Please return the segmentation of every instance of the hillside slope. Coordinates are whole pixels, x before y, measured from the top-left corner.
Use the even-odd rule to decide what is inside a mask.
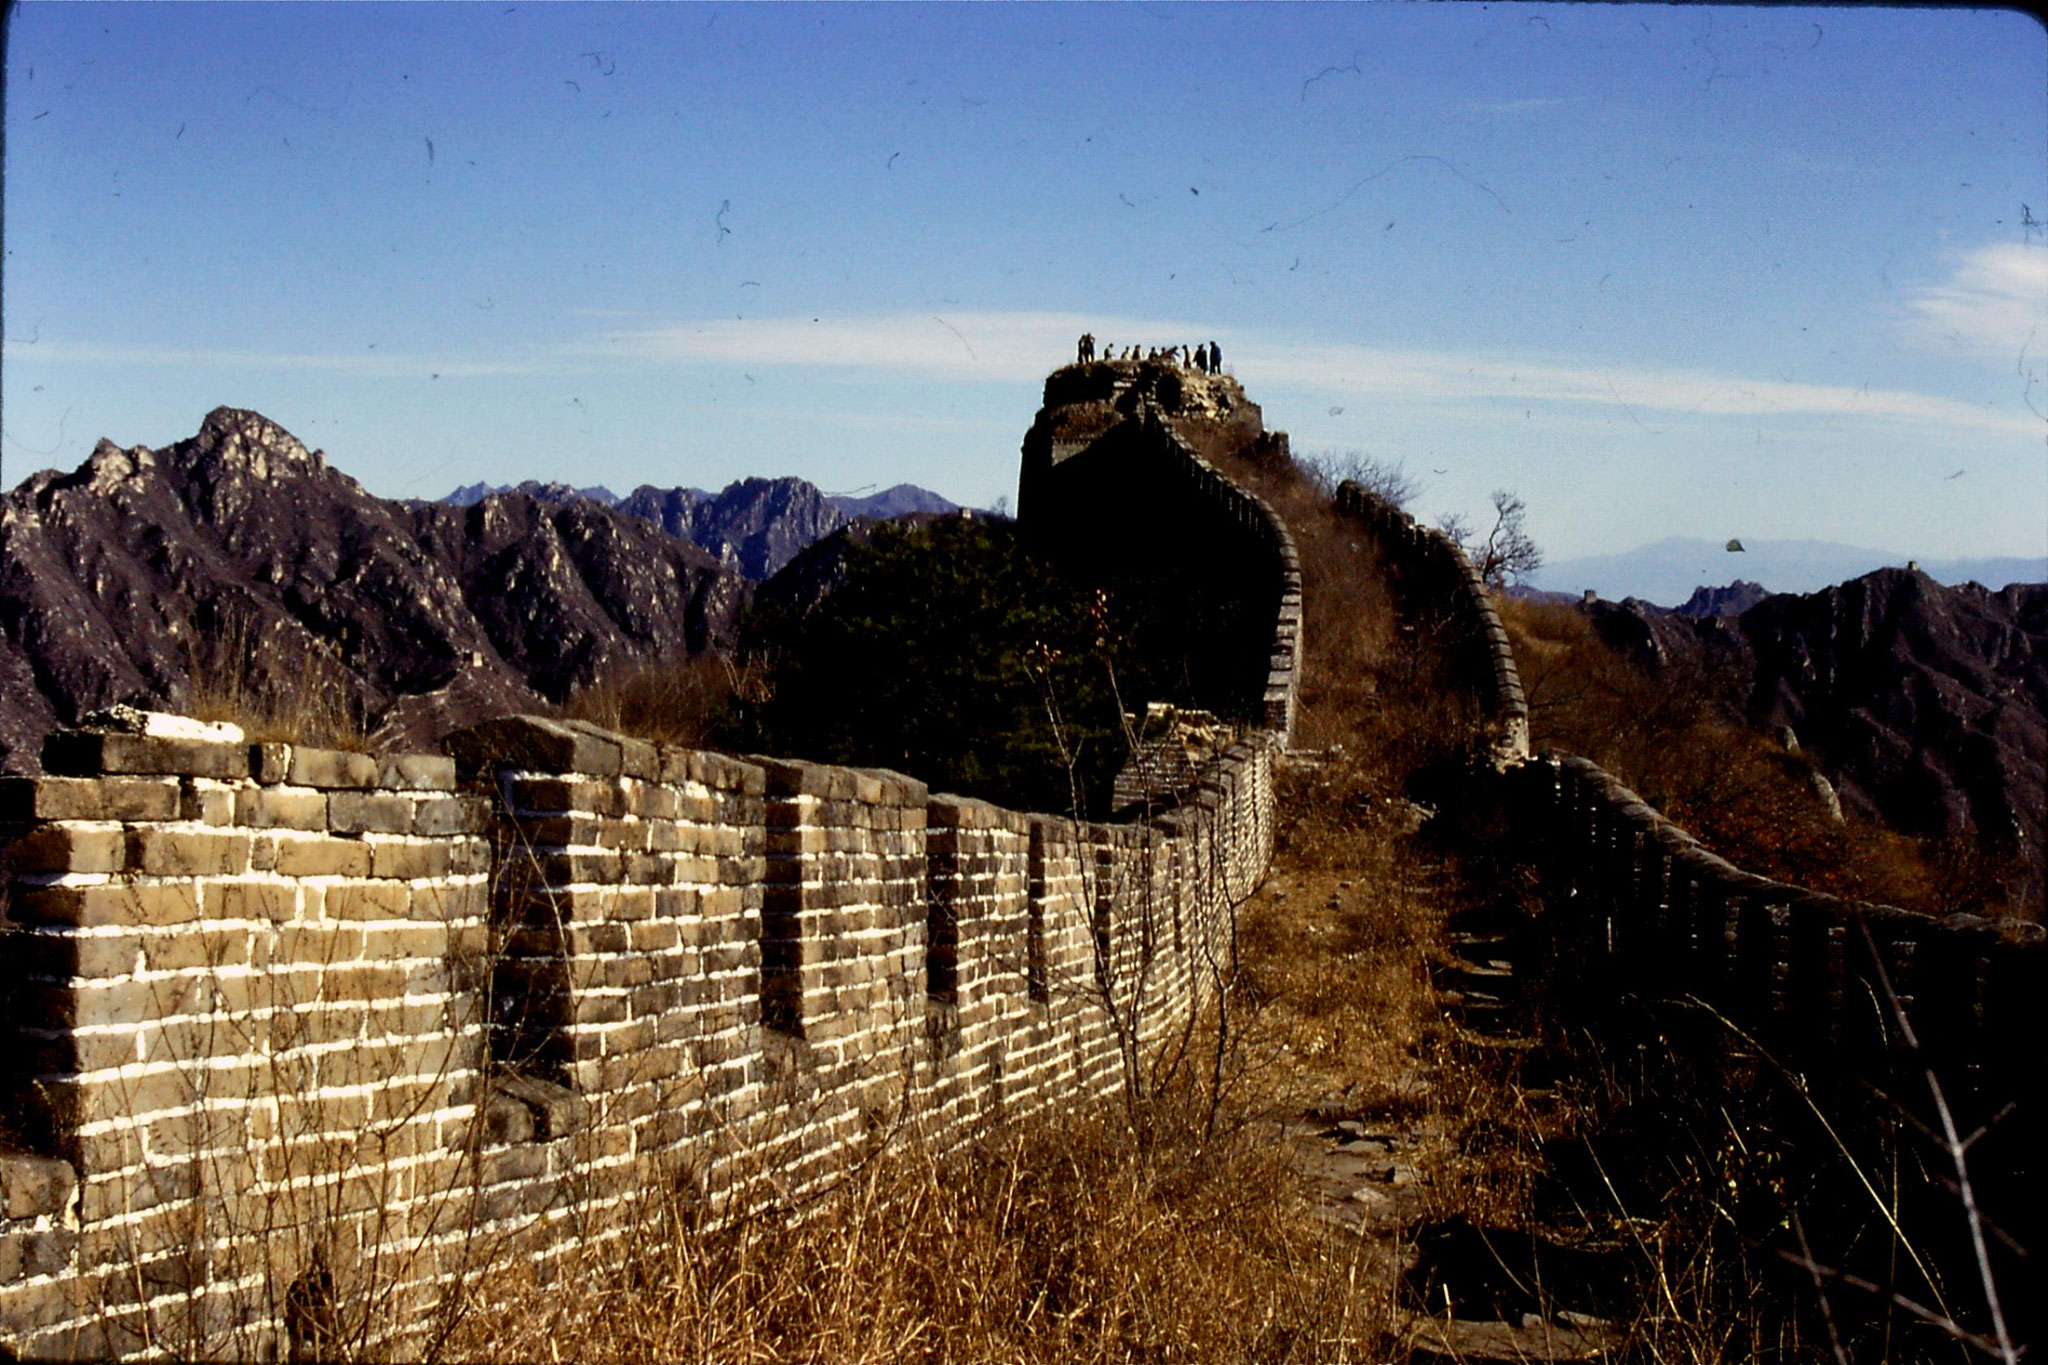
[[[1653,668],[1696,668],[1753,725],[1788,728],[1839,789],[1843,800],[1902,832],[1927,835],[1973,833],[1983,848],[2010,853],[2029,882],[2026,898],[2039,909],[2043,844],[2048,828],[2048,584],[2015,584],[1995,592],[1974,584],[1948,588],[1920,571],[1886,568],[1815,593],[1769,595],[1737,616],[1689,618],[1634,604],[1592,603],[1587,608],[1601,636]]]
[[[32,771],[46,730],[118,701],[187,711],[209,702],[261,712],[340,715],[390,743],[421,744],[442,728],[562,695],[574,683],[723,642],[748,588],[738,576],[642,520],[581,500],[549,506],[525,493],[494,494],[467,508],[378,500],[274,423],[250,411],[219,408],[192,438],[161,450],[101,443],[77,471],[37,473],[0,501],[0,768]]]

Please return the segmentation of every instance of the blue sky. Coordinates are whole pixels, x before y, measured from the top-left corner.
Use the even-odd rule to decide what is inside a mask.
[[[1419,512],[1481,511],[1495,486],[1519,490],[1552,558],[1616,551],[1668,536],[1830,539],[1932,556],[2048,553],[2048,43],[2032,18],[1998,11],[1499,5],[475,5],[20,5],[7,48],[3,475],[76,465],[98,439],[168,445],[219,403],[260,409],[384,496],[436,496],[473,479],[716,485],[747,474],[798,473],[835,492],[910,480],[980,505],[1009,492],[1040,382],[1085,327],[1111,342],[1221,341],[1227,362],[1297,448],[1399,459],[1423,483]]]

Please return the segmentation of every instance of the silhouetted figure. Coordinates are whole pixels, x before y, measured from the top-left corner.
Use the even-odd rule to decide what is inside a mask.
[[[1095,339],[1092,333],[1084,332],[1079,339],[1077,350],[1078,362],[1083,364],[1092,362],[1095,356]]]
[[[1221,355],[1220,348],[1216,342],[1212,340],[1209,344],[1210,360],[1212,368],[1212,373],[1221,373]]]
[[[1214,373],[1212,357],[1209,346],[1205,344],[1197,347],[1196,356],[1196,364],[1198,369],[1205,373]]]

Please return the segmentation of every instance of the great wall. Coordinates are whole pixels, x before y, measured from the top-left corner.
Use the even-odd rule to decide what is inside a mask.
[[[446,754],[383,757],[261,743],[159,721],[52,736],[41,777],[0,780],[5,909],[0,1216],[0,1347],[20,1357],[317,1357],[338,1343],[404,1358],[428,1348],[489,1266],[550,1258],[624,1235],[660,1198],[686,1197],[711,1221],[800,1204],[873,1148],[912,1133],[943,1152],[1004,1121],[1120,1090],[1146,1048],[1198,1011],[1219,980],[1235,910],[1261,879],[1274,842],[1275,772],[1293,730],[1302,619],[1299,563],[1274,510],[1203,461],[1159,414],[1156,368],[1094,364],[1055,371],[1025,453],[1022,523],[1102,566],[1197,529],[1215,571],[1195,579],[1225,646],[1202,685],[1245,735],[1147,818],[1112,826],[937,794],[903,774],[672,749],[567,721],[511,716],[451,736]],[[1860,1056],[1878,1047],[1877,967],[1980,1101],[2040,1105],[2040,1071],[2001,1060],[1999,1037],[2038,1037],[2046,985],[2042,943],[1798,893],[1714,859],[1585,760],[1530,755],[1528,715],[1506,635],[1479,575],[1443,535],[1346,484],[1337,503],[1453,611],[1490,730],[1490,780],[1592,975],[1612,987],[1657,976],[1812,1056]],[[1186,403],[1242,402],[1233,379],[1205,377]]]

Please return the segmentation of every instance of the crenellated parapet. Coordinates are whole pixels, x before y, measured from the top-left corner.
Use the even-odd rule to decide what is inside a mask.
[[[1448,604],[1468,653],[1466,673],[1494,725],[1501,798],[1515,844],[1543,873],[1546,932],[1575,991],[1696,1002],[1724,1022],[1706,1034],[1716,1046],[1760,1047],[1830,1094],[1879,1083],[1901,1064],[1901,1012],[1919,1037],[1920,1059],[1946,1077],[1954,1099],[1982,1120],[2010,1100],[2035,1124],[2045,1103],[2040,1067],[2015,1066],[2014,1040],[2040,1036],[2048,1026],[2048,942],[2037,925],[1999,924],[1970,914],[1938,918],[1814,892],[1749,872],[1706,848],[1588,758],[1550,754],[1529,757],[1528,711],[1505,630],[1475,566],[1448,537],[1348,481],[1337,491],[1338,506],[1371,530],[1392,563],[1429,600]]]
[[[1707,1002],[1761,1043],[1815,1077],[1839,1081],[1858,1074],[1853,1063],[1884,1057],[1896,1044],[1897,1020],[1886,1001],[1885,982],[1911,1021],[1926,1057],[1963,1090],[2004,1087],[2023,1079],[2009,1064],[2014,1039],[2038,1036],[2048,1024],[2048,939],[2037,926],[2004,924],[1965,914],[1941,918],[1811,891],[1746,871],[1708,850],[1589,759],[1544,755],[1511,776],[1509,806],[1547,878],[1546,902],[1570,918],[1581,964],[1620,989],[1645,990]],[[2041,1102],[2037,1068],[2025,1087]]]

